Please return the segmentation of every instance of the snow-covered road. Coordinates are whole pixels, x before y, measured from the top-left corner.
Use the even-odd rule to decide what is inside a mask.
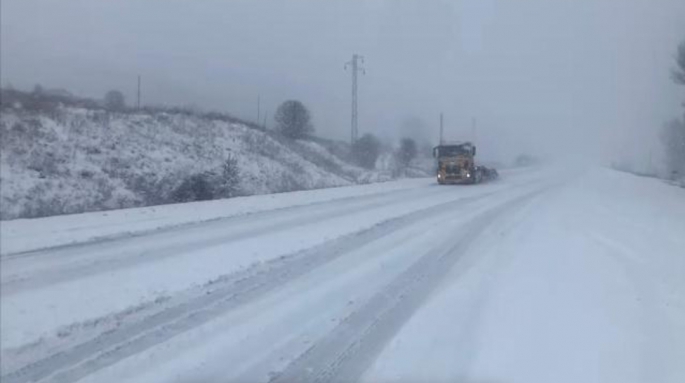
[[[504,172],[499,181],[475,186],[437,186],[433,179],[417,180],[229,200],[2,223],[2,338],[2,383],[36,382],[352,382],[462,381],[467,382],[685,382],[685,214],[685,191],[653,180],[602,169],[585,170],[529,169]]]

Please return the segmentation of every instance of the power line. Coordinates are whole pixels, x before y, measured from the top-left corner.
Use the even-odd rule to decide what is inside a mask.
[[[365,69],[358,63],[364,64],[364,57],[358,54],[354,54],[351,61],[345,64],[345,71],[349,67],[351,67],[352,77],[352,100],[351,123],[351,143],[354,144],[358,137],[358,87],[357,83],[358,77],[358,73],[361,72],[365,75]]]

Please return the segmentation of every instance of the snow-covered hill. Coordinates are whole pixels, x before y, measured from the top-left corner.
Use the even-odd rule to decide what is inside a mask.
[[[272,133],[222,118],[171,112],[113,113],[96,109],[62,106],[55,109],[32,111],[25,108],[3,108],[0,123],[1,144],[0,171],[2,186],[0,210],[3,219],[24,218],[163,204],[186,200],[269,193],[340,186],[388,180],[389,176],[382,172],[371,172],[350,164],[331,152],[335,145],[321,140],[293,141]],[[193,193],[202,194],[203,198],[194,198]]]

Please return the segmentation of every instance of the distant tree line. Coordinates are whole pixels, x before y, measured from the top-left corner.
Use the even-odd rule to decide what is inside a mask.
[[[279,106],[274,117],[276,124],[276,130],[285,137],[292,139],[301,139],[311,137],[314,131],[309,111],[301,101],[295,100],[287,100]],[[366,133],[350,145],[350,155],[353,162],[361,167],[371,170],[375,169],[376,163],[382,151],[382,143],[376,136],[370,133]],[[400,146],[394,155],[397,166],[402,169],[406,169],[410,163],[418,154],[418,148],[416,142],[410,138],[403,138],[400,142]]]
[[[10,108],[51,114],[58,113],[61,106],[81,108],[120,113],[142,113],[149,114],[162,113],[179,114],[201,118],[225,121],[231,123],[238,123],[254,129],[263,130],[263,127],[257,124],[223,112],[209,111],[203,111],[198,108],[185,106],[146,105],[137,110],[127,107],[123,93],[116,90],[108,91],[101,100],[76,96],[63,89],[49,90],[40,85],[36,85],[32,91],[22,91],[9,86],[0,88],[0,109]]]

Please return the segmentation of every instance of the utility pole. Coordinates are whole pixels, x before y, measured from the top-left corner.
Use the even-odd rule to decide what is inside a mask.
[[[472,120],[472,138],[474,145],[477,139],[477,121],[475,117],[473,117]]]
[[[137,109],[140,109],[141,103],[141,77],[139,74],[137,80],[137,101],[136,106],[137,104]]]
[[[443,126],[443,114],[441,111],[440,116],[440,129],[439,144],[442,145],[444,141],[443,138],[444,131]]]
[[[258,95],[257,110],[257,117],[256,121],[257,125],[259,124],[260,120],[260,97],[262,96]]]
[[[358,137],[358,97],[357,93],[358,85],[357,87],[358,71],[365,75],[365,69],[359,65],[364,63],[364,57],[358,54],[354,54],[351,61],[345,64],[345,68],[347,71],[348,66],[351,67],[352,77],[352,100],[351,123],[351,144],[355,143]]]
[[[268,110],[266,110],[264,115],[263,124],[264,129],[267,129],[267,122]]]

